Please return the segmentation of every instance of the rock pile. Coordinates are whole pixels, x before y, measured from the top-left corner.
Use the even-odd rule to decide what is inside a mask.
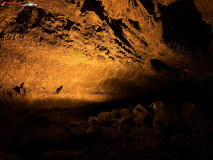
[[[200,159],[211,158],[211,151],[209,150],[212,146],[213,120],[193,104],[187,103],[184,105],[172,104],[167,104],[162,101],[158,101],[146,106],[139,104],[134,107],[129,107],[120,109],[116,108],[110,111],[105,112],[101,112],[96,116],[92,116],[85,120],[78,120],[71,117],[65,119],[70,112],[63,110],[64,113],[49,109],[47,113],[44,111],[36,113],[36,111],[23,111],[18,114],[23,119],[18,121],[16,127],[11,126],[10,138],[8,138],[7,147],[8,149],[0,154],[6,157],[32,159],[32,155],[36,159],[48,160],[57,159],[78,159],[82,160],[91,159],[122,159],[126,160],[133,159],[173,159],[196,158]]]

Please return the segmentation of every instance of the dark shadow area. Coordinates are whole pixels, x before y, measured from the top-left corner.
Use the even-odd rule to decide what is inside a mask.
[[[197,9],[193,1],[194,0],[179,0],[181,1],[174,2],[167,6],[160,7],[161,12],[162,16],[163,26],[163,35],[165,42],[169,43],[174,47],[178,45],[181,45],[194,52],[208,53],[209,45],[210,40],[211,26],[204,22],[201,17],[201,14]]]
[[[130,19],[127,20],[134,26],[135,30],[136,28],[139,32],[141,29],[139,25],[139,22],[138,21],[134,21]]]
[[[128,97],[101,103],[93,103],[81,105],[74,107],[72,105],[73,101],[66,99],[58,100],[51,99],[35,102],[33,106],[24,107],[22,106],[10,106],[0,109],[0,151],[2,151],[8,156],[16,156],[21,157],[25,160],[45,160],[62,159],[66,160],[73,159],[85,160],[90,159],[103,159],[106,155],[107,159],[122,159],[127,160],[131,159],[135,160],[142,159],[182,159],[187,157],[188,159],[200,157],[198,159],[212,158],[211,150],[213,142],[211,126],[211,119],[207,118],[212,116],[212,109],[213,103],[212,98],[213,78],[210,77],[203,82],[196,84],[184,81],[174,81],[154,92],[142,93],[140,87],[125,83],[120,84],[117,89],[122,88],[127,85],[129,86],[123,91],[131,93]],[[51,102],[57,106],[50,108],[40,108],[42,104],[47,106]],[[113,82],[122,83],[112,78],[111,82],[107,82],[113,88]],[[158,101],[154,106],[154,109],[150,107],[151,103]],[[139,114],[139,124],[134,114]],[[160,64],[156,66],[165,69],[164,65]],[[156,106],[160,106],[160,110],[154,110]],[[62,104],[67,105],[65,109]],[[142,114],[146,115],[144,120]],[[138,103],[145,107],[138,106]],[[185,103],[194,103],[187,105]]]
[[[186,103],[190,103],[194,104],[211,116],[213,109],[209,106],[213,106],[213,100],[212,102],[213,92],[212,93],[213,85],[213,78],[211,77],[207,78],[205,81],[193,83],[186,81],[173,81],[169,82],[165,85],[161,84],[161,87],[155,87],[160,85],[161,81],[166,81],[166,79],[158,78],[157,77],[152,80],[148,90],[143,90],[142,87],[130,82],[123,82],[117,79],[109,79],[103,82],[103,89],[105,85],[107,90],[115,90],[119,92],[119,93],[108,92],[104,93],[105,92],[90,93],[93,94],[98,94],[102,95],[106,94],[111,96],[110,100],[105,102],[93,102],[81,100],[69,99],[52,99],[36,100],[32,102],[23,101],[23,102],[16,100],[7,101],[1,100],[1,107],[6,108],[12,108],[16,109],[25,108],[31,108],[37,110],[51,110],[60,112],[65,110],[70,112],[69,116],[79,120],[84,120],[88,119],[88,117],[96,115],[101,112],[105,112],[110,111],[114,109],[118,109],[128,107],[133,107],[139,104],[148,107],[152,103],[156,101],[162,101],[166,104],[174,103],[182,105]]]
[[[156,97],[156,99],[164,101],[166,103],[174,103],[178,104],[191,103],[196,105],[197,106],[209,115],[209,116],[212,115],[213,109],[211,106],[213,106],[213,102],[211,97],[213,97],[212,88],[212,83],[213,85],[212,81],[211,84],[207,85],[210,88],[204,88],[203,86],[207,82],[203,82],[203,84],[197,85],[193,84],[189,82],[179,81],[176,82],[174,82],[166,86],[161,88],[157,93],[154,93]]]
[[[212,157],[210,150],[213,140],[211,135],[212,130],[204,125],[208,125],[208,117],[192,105],[183,107],[185,103],[194,103],[202,109],[208,108],[213,105],[211,99],[212,93],[205,92],[199,89],[199,87],[187,82],[174,82],[169,85],[161,88],[158,92],[146,94],[139,94],[135,96],[118,100],[100,103],[94,103],[72,108],[43,108],[36,108],[36,105],[32,108],[5,108],[0,110],[0,150],[3,150],[7,154],[21,157],[25,160],[44,160],[62,159],[66,160],[73,159],[85,160],[90,159],[103,159],[106,155],[106,159],[122,159],[127,160],[131,159],[135,160],[142,159],[182,159],[187,157],[188,159],[200,157],[198,159],[208,158]],[[164,111],[157,112],[150,108],[150,104],[163,99],[165,106],[160,103],[156,103],[156,106],[160,105],[163,108],[167,107],[168,117],[168,123],[164,123]],[[147,109],[148,113],[145,118],[142,124],[136,124],[133,114],[141,112],[141,109]],[[134,109],[137,104],[142,104],[144,108],[138,107],[137,111]],[[97,120],[87,120],[92,116],[97,116]],[[210,78],[205,84],[212,83]],[[5,147],[1,144],[7,144]],[[204,126],[204,131],[201,130]]]
[[[140,1],[143,6],[144,8],[145,6],[145,8],[149,13],[150,14],[154,14],[154,2],[153,4],[152,0],[140,0]]]
[[[67,0],[65,1],[71,4],[75,4],[75,0]]]

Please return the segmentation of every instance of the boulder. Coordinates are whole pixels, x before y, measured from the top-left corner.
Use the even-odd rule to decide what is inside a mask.
[[[194,104],[186,103],[183,108],[181,115],[181,119],[182,117],[185,121],[189,121],[190,117],[194,116],[192,115],[197,111],[195,110],[199,110],[198,109]]]
[[[149,106],[154,112],[154,117],[153,121],[154,123],[163,124],[167,122],[168,118],[167,111],[166,113],[166,108],[163,102],[162,101],[158,101],[154,103],[153,103]]]
[[[166,108],[163,102],[162,101],[158,101],[154,103],[153,103],[149,106],[151,110],[151,116],[153,116],[152,119],[152,124],[153,130],[156,134],[161,135],[161,131],[162,127],[165,127],[168,123],[168,115],[166,111]]]
[[[145,117],[147,116],[148,112],[142,105],[138,104],[133,111],[134,117],[135,115],[134,119],[134,123],[137,124],[142,124],[144,120]]]
[[[110,113],[111,118],[116,118],[120,117],[120,115],[119,110],[115,109],[113,109]]]
[[[102,112],[97,115],[99,116],[97,116],[99,121],[109,121],[110,119],[110,113],[108,112]]]
[[[176,105],[178,104],[171,103],[168,107],[167,113],[168,115],[168,124],[171,125],[176,125],[178,124],[180,120],[180,116],[182,108],[182,106],[180,105]]]
[[[183,108],[181,115],[181,117],[189,128],[190,128],[194,131],[199,132],[204,132],[210,129],[211,131],[212,122],[211,124],[208,118],[204,112],[199,109],[196,105],[190,103],[186,103]]]
[[[129,110],[124,108],[125,109],[120,109],[120,114],[122,117],[130,114]]]

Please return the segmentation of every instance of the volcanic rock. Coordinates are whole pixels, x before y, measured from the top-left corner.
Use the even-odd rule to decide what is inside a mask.
[[[134,123],[137,124],[142,124],[145,117],[147,116],[148,112],[142,105],[139,104],[134,108],[133,113],[135,117],[134,118]]]
[[[127,109],[120,109],[120,114],[122,117],[130,114],[129,110]]]
[[[152,126],[155,132],[159,133],[159,134],[161,133],[161,129],[159,128],[166,126],[168,123],[168,115],[166,111],[166,107],[162,101],[158,101],[154,103],[153,103],[148,107],[150,107],[152,111],[151,112],[151,114],[153,114],[153,116]],[[154,115],[153,113],[152,112],[154,112]]]
[[[213,24],[212,13],[212,0],[114,0],[63,0],[59,1],[45,0],[35,0],[39,7],[23,7],[11,5],[2,6],[0,10],[0,128],[0,159],[46,160],[51,159],[76,159],[80,160],[97,159],[117,160],[160,159],[212,159],[212,144],[213,126],[211,106],[213,106],[212,91],[213,64],[212,59],[209,55]]]

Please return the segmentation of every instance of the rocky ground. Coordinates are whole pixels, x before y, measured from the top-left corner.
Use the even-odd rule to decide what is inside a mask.
[[[187,103],[180,105],[174,103],[166,104],[160,100],[147,106],[143,106],[139,104],[134,107],[130,104],[126,104],[118,109],[116,106],[112,107],[113,104],[98,104],[98,106],[108,110],[107,112],[102,112],[93,105],[80,108],[60,109],[24,109],[11,112],[7,110],[1,111],[1,130],[5,130],[1,134],[0,152],[1,158],[14,160],[25,159],[59,160],[60,159],[80,159],[84,160],[89,159],[145,159],[212,159],[212,145],[213,139],[212,135],[213,129],[213,123],[212,118],[193,104]],[[117,108],[110,110],[108,108]]]
[[[213,65],[212,60],[213,9],[210,0],[199,1],[195,0],[110,0],[106,1],[100,0],[44,0],[46,1],[36,0],[32,2],[39,5],[35,8],[27,8],[16,5],[6,5],[0,8],[0,132],[0,159],[22,160],[87,159],[183,159],[212,159],[213,125],[212,121],[213,91]],[[19,1],[27,4],[24,0]]]

